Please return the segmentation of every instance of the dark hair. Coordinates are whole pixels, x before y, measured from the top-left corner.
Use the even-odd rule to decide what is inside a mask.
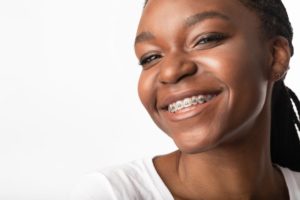
[[[284,79],[278,81],[274,84],[272,93],[271,120],[271,156],[272,162],[291,169],[300,172],[300,142],[298,134],[298,130],[300,130],[299,113],[300,115],[300,103],[295,93],[284,84]],[[257,13],[261,21],[262,30],[265,36],[270,37],[279,35],[284,37],[288,40],[292,56],[294,51],[292,43],[293,35],[293,30],[286,10],[281,0],[237,0],[250,9]],[[145,0],[145,7],[148,1],[149,0]],[[297,115],[295,111],[299,114]]]

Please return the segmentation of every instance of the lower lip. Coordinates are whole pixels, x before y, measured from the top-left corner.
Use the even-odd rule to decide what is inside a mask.
[[[212,106],[212,104],[214,104],[220,95],[219,93],[218,95],[213,98],[209,101],[205,103],[201,104],[198,104],[185,108],[174,113],[172,113],[166,110],[163,111],[163,114],[171,121],[179,121],[194,117],[195,116],[201,114],[208,106]]]

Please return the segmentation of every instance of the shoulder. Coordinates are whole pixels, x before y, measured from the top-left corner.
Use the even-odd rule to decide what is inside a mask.
[[[280,167],[283,174],[285,178],[286,183],[289,191],[290,197],[291,200],[292,200],[300,199],[300,172],[298,172],[291,170],[288,168]]]
[[[141,159],[124,164],[106,168],[88,175],[83,178],[80,182],[78,186],[74,189],[71,195],[71,200],[92,200],[103,199],[108,200],[125,199],[123,198],[132,199],[145,199],[147,196],[147,199],[160,199],[160,195],[153,181],[152,176],[152,159]]]
[[[125,181],[132,178],[144,178],[147,173],[147,160],[145,159],[137,160],[129,162],[124,164],[106,168],[99,171],[113,183],[115,179],[118,179],[118,183],[120,180]]]
[[[109,181],[102,173],[98,172],[94,172],[84,176],[79,182],[73,189],[71,192],[70,196],[70,200],[90,200],[99,199],[116,200],[115,194]]]

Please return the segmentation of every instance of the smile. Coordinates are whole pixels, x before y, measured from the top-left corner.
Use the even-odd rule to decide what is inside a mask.
[[[188,108],[192,106],[194,106],[198,104],[203,104],[211,100],[216,96],[218,95],[214,94],[209,94],[207,95],[202,95],[194,96],[187,98],[182,99],[168,105],[168,111],[171,113],[175,113],[186,108]]]

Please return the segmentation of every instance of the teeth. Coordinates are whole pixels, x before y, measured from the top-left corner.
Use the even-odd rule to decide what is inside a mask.
[[[176,110],[179,110],[183,108],[184,106],[183,105],[183,101],[177,101],[176,104]]]
[[[185,98],[183,101],[183,105],[185,108],[191,106],[192,102],[191,98]]]
[[[176,110],[176,105],[174,104],[170,104],[168,108],[169,112],[175,112]]]
[[[213,97],[213,95],[207,95],[207,98],[206,98],[208,101],[212,99]]]
[[[206,97],[203,95],[199,95],[197,100],[199,104],[205,103],[206,101]]]
[[[184,108],[190,107],[190,106],[198,104],[202,104],[207,102],[212,99],[215,95],[211,95],[212,94],[208,95],[202,95],[194,96],[190,98],[186,98],[182,100],[176,101],[178,102],[173,103],[168,106],[168,111],[172,113],[173,113]]]
[[[197,97],[193,96],[191,99],[192,105],[196,105],[198,102],[198,101]]]

